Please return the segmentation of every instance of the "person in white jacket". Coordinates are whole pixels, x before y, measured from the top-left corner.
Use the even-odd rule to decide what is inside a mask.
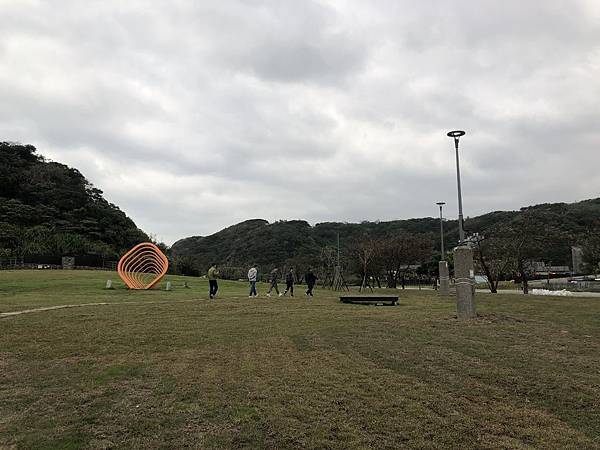
[[[248,273],[248,279],[250,283],[250,290],[249,297],[256,297],[257,295],[256,287],[257,275],[257,270],[254,264],[249,270]]]

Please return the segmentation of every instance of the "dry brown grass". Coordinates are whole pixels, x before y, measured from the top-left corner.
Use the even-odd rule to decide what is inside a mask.
[[[459,324],[455,319],[452,299],[440,300],[433,292],[402,291],[400,307],[379,307],[339,304],[332,293],[318,290],[315,299],[247,299],[245,284],[223,283],[217,302],[208,301],[205,282],[190,280],[191,288],[165,292],[102,291],[106,273],[22,272],[15,275],[0,273],[0,311],[62,304],[106,302],[111,304],[56,310],[0,319],[0,446],[23,448],[299,448],[600,448],[600,299],[548,298],[501,295],[478,296],[479,320]]]

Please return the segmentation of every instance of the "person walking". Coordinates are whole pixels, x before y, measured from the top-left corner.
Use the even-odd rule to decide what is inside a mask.
[[[271,271],[270,276],[270,285],[269,289],[267,293],[267,297],[271,297],[271,291],[274,289],[279,296],[282,296],[278,289],[278,285],[277,285],[279,277],[279,271],[276,267]]]
[[[286,288],[283,294],[284,297],[287,293],[289,291],[292,297],[294,296],[293,291],[294,293],[294,286],[295,276],[293,268],[290,268],[290,269],[286,275]]]
[[[307,284],[307,287],[306,296],[313,296],[313,292],[312,292],[316,282],[317,278],[317,277],[313,272],[311,268],[309,268],[304,277]]]
[[[257,277],[257,270],[254,264],[248,271],[248,279],[250,284],[250,288],[249,297],[256,297],[257,295],[256,287]]]
[[[212,264],[208,271],[207,276],[209,283],[209,298],[213,300],[216,295],[218,290],[218,285],[217,280],[220,274],[217,268],[217,264]]]

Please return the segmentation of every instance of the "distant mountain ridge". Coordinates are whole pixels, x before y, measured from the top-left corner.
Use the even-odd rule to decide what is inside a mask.
[[[403,220],[354,223],[339,223],[333,222],[319,223],[313,226],[302,220],[279,221],[272,223],[262,219],[252,219],[231,226],[209,236],[196,236],[177,240],[170,249],[174,259],[185,259],[187,263],[203,270],[212,262],[230,266],[243,266],[253,263],[263,266],[312,265],[317,263],[323,247],[336,245],[337,235],[339,231],[343,256],[350,259],[354,243],[365,237],[379,238],[403,231],[418,234],[428,234],[435,244],[435,249],[439,249],[439,218],[420,218]],[[493,226],[508,224],[526,211],[532,214],[540,224],[540,231],[548,222],[561,230],[562,237],[559,242],[553,242],[539,258],[546,260],[551,260],[556,264],[570,264],[570,246],[578,243],[590,229],[600,223],[600,198],[568,204],[564,203],[543,204],[522,208],[518,211],[495,211],[465,220],[465,227],[468,233],[483,232]],[[446,220],[444,224],[446,245],[449,249],[458,242],[458,220]]]

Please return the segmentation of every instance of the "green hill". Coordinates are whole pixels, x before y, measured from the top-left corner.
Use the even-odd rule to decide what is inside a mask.
[[[311,226],[305,221],[298,220],[270,223],[261,219],[248,220],[208,236],[196,236],[179,240],[171,248],[172,257],[185,261],[186,266],[203,270],[213,261],[226,266],[245,266],[254,262],[264,267],[291,264],[304,266],[317,263],[323,247],[336,245],[337,233],[340,233],[342,254],[347,258],[351,258],[355,244],[365,237],[378,238],[388,237],[403,231],[418,234],[426,234],[434,241],[435,249],[439,249],[439,218],[421,218],[381,222],[341,223],[332,222],[322,223]],[[548,244],[539,254],[540,260],[551,261],[556,265],[569,265],[571,261],[570,246],[580,243],[600,221],[600,198],[571,204],[562,203],[538,205],[524,208],[518,211],[498,211],[466,219],[465,226],[468,234],[477,232],[484,234],[492,228],[498,229],[516,223],[523,214],[528,213],[539,227],[539,235],[547,237]],[[445,241],[449,249],[458,242],[458,224],[456,220],[447,220],[445,224]]]
[[[117,207],[104,199],[100,190],[93,187],[78,170],[56,162],[48,161],[38,154],[34,146],[0,141],[0,257],[24,257],[30,255],[76,255],[93,254],[114,258],[133,245],[149,239],[143,231]]]

